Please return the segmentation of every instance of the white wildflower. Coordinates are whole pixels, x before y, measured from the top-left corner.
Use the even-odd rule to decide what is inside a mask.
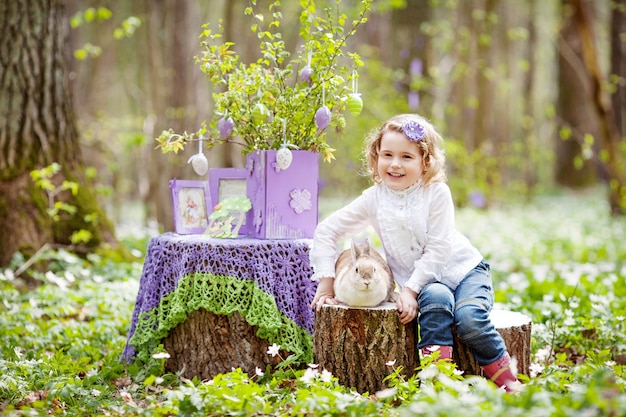
[[[529,367],[530,375],[533,378],[542,373],[544,369],[544,366],[538,363],[531,363]]]
[[[391,367],[395,365],[396,361],[397,360],[391,360],[387,362],[386,361],[385,365]]]
[[[166,352],[160,352],[152,355],[153,358],[156,359],[168,359],[170,358],[170,354]]]
[[[268,347],[267,354],[271,355],[273,357],[277,356],[279,353],[280,349],[280,345],[278,345],[275,343]]]
[[[65,271],[64,276],[66,281],[72,283],[76,281],[76,278],[74,274],[70,271]]]
[[[547,347],[538,350],[535,355],[535,359],[539,362],[544,362],[548,360],[550,358],[552,350],[549,346],[545,346]]]
[[[255,371],[256,375],[260,377],[264,376],[264,372],[257,366],[255,369]]]
[[[382,399],[391,398],[396,395],[397,389],[395,388],[386,388],[384,389],[379,391],[375,394],[378,399]]]
[[[14,352],[18,359],[19,360],[23,355],[24,354],[22,350],[18,347],[14,347]]]
[[[437,376],[439,372],[436,366],[432,365],[430,365],[424,369],[420,372],[419,373],[419,379],[424,380],[428,380],[432,379]]]
[[[14,271],[13,271],[9,269],[5,269],[4,271],[0,271],[0,280],[12,281],[16,278],[15,277]]]
[[[320,372],[316,369],[311,368],[307,368],[304,373],[302,377],[300,377],[300,380],[306,384],[311,384],[316,378],[319,373]]]
[[[92,389],[91,391],[91,395],[95,397],[100,396],[101,392],[100,391],[96,389]]]
[[[564,325],[570,327],[575,325],[576,323],[575,319],[571,317],[569,317],[565,319],[563,323]]]
[[[322,382],[324,382],[328,383],[332,381],[332,378],[333,376],[331,372],[327,370],[323,370],[321,374],[321,378]]]

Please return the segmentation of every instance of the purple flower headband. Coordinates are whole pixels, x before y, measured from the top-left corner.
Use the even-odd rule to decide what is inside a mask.
[[[407,137],[411,141],[416,143],[420,141],[424,138],[426,132],[423,125],[415,121],[411,120],[403,121],[401,128],[403,132]]]

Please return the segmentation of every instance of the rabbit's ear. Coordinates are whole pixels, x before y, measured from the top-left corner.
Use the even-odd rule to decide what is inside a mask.
[[[362,244],[361,251],[361,255],[364,256],[370,256],[370,247],[368,242],[367,239],[363,245]]]
[[[359,256],[360,256],[358,248],[354,240],[352,240],[351,243],[351,248],[352,262],[355,263]]]

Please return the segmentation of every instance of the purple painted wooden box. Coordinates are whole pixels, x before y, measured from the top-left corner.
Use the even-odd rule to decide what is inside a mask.
[[[312,238],[318,219],[318,195],[319,155],[313,152],[297,150],[292,151],[293,157],[291,164],[287,169],[279,169],[276,165],[276,150],[254,152],[247,155],[246,160],[248,172],[247,185],[247,195],[252,204],[252,210],[248,212],[246,223],[248,227],[248,235],[255,238],[266,239],[297,238]]]

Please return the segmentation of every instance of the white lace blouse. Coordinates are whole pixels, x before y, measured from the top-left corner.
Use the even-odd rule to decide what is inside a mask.
[[[445,183],[437,182],[427,187],[423,187],[418,183],[404,190],[394,190],[383,184],[377,184],[365,190],[360,196],[319,223],[316,229],[310,255],[310,259],[314,272],[313,279],[336,276],[334,266],[338,250],[337,245],[339,241],[363,232],[368,226],[372,226],[381,240],[385,256],[396,281],[401,288],[406,286],[419,293],[426,284],[433,282],[441,282],[454,289],[467,273],[482,260],[482,254],[455,228],[454,207],[449,187]]]

